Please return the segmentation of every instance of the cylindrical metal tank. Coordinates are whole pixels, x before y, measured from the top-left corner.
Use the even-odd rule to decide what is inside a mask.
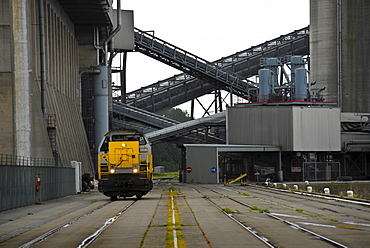
[[[295,90],[295,100],[298,101],[303,101],[306,99],[307,99],[307,72],[305,68],[299,68],[295,69],[295,86],[294,84]]]
[[[273,77],[272,76],[273,74],[271,70],[269,69],[260,69],[259,72],[259,89],[258,100],[259,102],[264,101],[268,101],[269,94],[271,93],[270,90],[272,82]]]
[[[366,0],[310,0],[310,63],[311,81],[316,81],[319,88],[326,87],[324,94],[330,94],[334,96],[332,100],[337,102],[344,112],[370,112],[370,99],[368,95],[370,91],[370,72],[369,68],[370,58],[370,14],[370,1]]]
[[[94,129],[95,147],[97,148],[104,135],[109,131],[109,88],[108,71],[108,67],[104,66],[97,66],[96,68],[100,70],[100,74],[94,75]],[[97,156],[97,150],[96,154]]]

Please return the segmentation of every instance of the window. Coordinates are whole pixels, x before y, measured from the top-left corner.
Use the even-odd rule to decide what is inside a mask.
[[[143,135],[137,134],[130,134],[126,135],[113,135],[112,137],[112,141],[139,141],[140,146],[141,145],[145,145],[146,143],[146,141]]]

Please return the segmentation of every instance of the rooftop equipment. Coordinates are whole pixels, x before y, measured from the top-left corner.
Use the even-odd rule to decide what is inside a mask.
[[[311,88],[317,82],[309,82],[309,72],[306,68],[307,60],[301,56],[286,56],[281,58],[261,58],[260,65],[265,68],[259,70],[258,98],[250,98],[247,104],[260,105],[272,104],[273,105],[281,104],[306,105],[334,105],[337,104],[331,101],[329,96],[325,96],[321,93],[326,88]],[[290,74],[286,71],[290,70]]]

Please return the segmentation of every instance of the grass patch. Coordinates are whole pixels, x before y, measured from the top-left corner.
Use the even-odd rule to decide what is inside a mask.
[[[304,214],[303,213],[303,209],[295,209],[296,212]]]
[[[260,213],[267,212],[265,213],[269,213],[271,212],[267,209],[263,209],[265,210],[258,208],[257,206],[253,206],[249,209],[259,211]]]
[[[293,211],[295,211],[302,214],[312,217],[315,217],[319,215],[311,214],[310,214],[306,212],[302,209],[296,209]]]
[[[170,187],[169,190],[170,191],[175,191],[175,188],[174,187]]]
[[[236,192],[239,194],[245,196],[250,196],[250,194],[245,193],[238,191]]]
[[[153,173],[153,178],[162,177],[174,177],[175,180],[178,180],[179,178],[179,173],[177,172],[168,172],[164,173]]]
[[[337,219],[327,219],[327,220],[335,222],[339,222],[338,221]]]
[[[235,212],[228,208],[223,208],[222,211],[226,213],[231,214]]]

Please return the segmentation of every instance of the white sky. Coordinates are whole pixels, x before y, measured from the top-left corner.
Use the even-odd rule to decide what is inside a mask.
[[[144,31],[155,30],[155,36],[209,61],[213,61],[275,38],[279,36],[307,26],[309,22],[309,0],[195,0],[180,1],[172,0],[122,0],[121,5],[122,9],[134,11],[134,26]],[[128,53],[127,66],[127,92],[132,91],[172,76],[181,72],[169,66],[137,52]],[[181,105],[180,108],[186,109],[187,105]]]

